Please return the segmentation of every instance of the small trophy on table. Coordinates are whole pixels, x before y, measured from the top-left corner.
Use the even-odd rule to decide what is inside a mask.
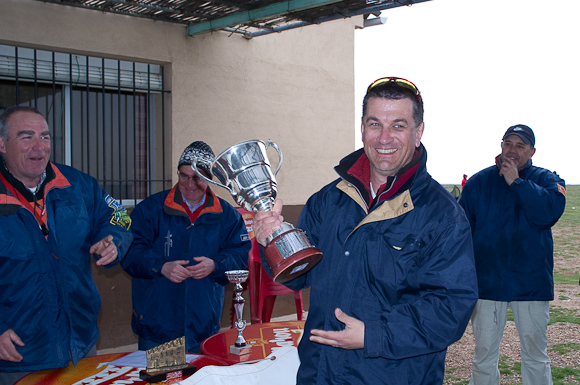
[[[235,283],[234,292],[236,296],[233,300],[234,307],[236,316],[235,327],[238,332],[237,338],[234,345],[230,345],[230,353],[241,356],[250,353],[251,347],[245,340],[242,333],[246,326],[246,322],[243,318],[243,309],[245,300],[242,296],[243,288],[241,284],[247,280],[249,274],[249,270],[233,270],[225,272],[226,276],[231,283]]]
[[[139,375],[140,379],[150,383],[154,383],[164,381],[168,383],[172,383],[180,380],[184,377],[191,375],[196,371],[196,366],[187,363],[185,349],[185,337],[181,337],[155,347],[146,351],[147,363],[147,368],[140,371]]]

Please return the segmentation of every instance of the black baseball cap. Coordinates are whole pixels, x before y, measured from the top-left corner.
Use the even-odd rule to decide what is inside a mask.
[[[511,135],[515,135],[519,137],[525,144],[531,144],[533,148],[535,145],[535,136],[531,128],[526,125],[520,124],[509,127],[502,139],[503,141],[507,137]]]

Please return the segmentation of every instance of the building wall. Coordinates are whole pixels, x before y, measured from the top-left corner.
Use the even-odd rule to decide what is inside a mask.
[[[281,148],[285,160],[277,176],[279,197],[283,199],[293,223],[308,196],[336,177],[332,168],[340,159],[354,148],[354,26],[363,22],[360,17],[326,23],[259,37],[250,40],[223,32],[208,33],[191,37],[186,35],[186,26],[30,0],[0,0],[0,43],[35,48],[163,64],[171,96],[166,108],[166,117],[171,136],[173,170],[183,149],[193,140],[204,140],[218,153],[238,142],[249,139],[272,140]],[[98,347],[103,348],[122,345],[134,338],[128,329],[130,314],[130,279],[117,267],[110,270],[94,269],[95,277],[103,298],[103,309],[100,320],[101,336]],[[226,190],[215,186],[214,191],[234,203]],[[277,153],[269,150],[272,163],[277,164]]]
[[[353,43],[354,29],[352,21],[340,21],[320,26],[315,26],[247,40],[221,32],[192,38],[189,49],[195,52],[189,59],[173,63],[173,77],[181,80],[173,82],[173,112],[174,148],[190,139],[208,139],[216,154],[241,141],[249,139],[272,140],[280,147],[285,159],[277,177],[279,196],[289,205],[301,205],[315,191],[336,177],[331,169],[341,157],[352,150],[354,141],[353,122],[354,92]],[[276,165],[279,160],[275,151],[268,151],[272,164]],[[175,95],[189,95],[181,99]]]

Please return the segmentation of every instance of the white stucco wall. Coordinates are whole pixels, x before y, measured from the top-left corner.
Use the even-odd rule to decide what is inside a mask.
[[[300,205],[314,192],[336,177],[333,168],[339,160],[353,149],[354,137],[354,25],[361,22],[361,17],[326,23],[259,37],[249,40],[223,32],[215,32],[192,37],[186,36],[186,26],[29,0],[0,0],[0,43],[52,50],[164,64],[172,96],[167,108],[168,123],[171,128],[174,170],[183,148],[195,140],[204,140],[218,153],[237,142],[248,139],[271,139],[279,145],[284,155],[284,163],[278,175],[279,195],[287,204]],[[215,191],[222,196],[230,197],[226,191],[216,187]],[[272,163],[276,163],[276,155],[272,152]]]

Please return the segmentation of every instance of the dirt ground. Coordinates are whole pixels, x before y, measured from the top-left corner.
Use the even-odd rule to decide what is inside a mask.
[[[550,357],[552,368],[563,368],[568,367],[580,369],[580,350],[576,348],[564,354],[552,349],[555,345],[575,343],[580,345],[580,325],[573,323],[566,323],[558,322],[548,326],[548,353]],[[446,362],[446,375],[444,384],[467,384],[471,374],[471,361],[473,357],[475,344],[470,322],[461,340],[449,347]],[[500,370],[501,378],[501,384],[521,384],[522,380],[518,372],[513,370],[514,364],[521,362],[519,348],[519,338],[513,321],[508,320],[500,350],[500,366],[506,370]],[[552,308],[561,308],[576,311],[576,315],[580,318],[580,287],[576,284],[555,285],[555,300],[550,303]],[[554,271],[565,272],[572,275],[580,269],[580,256],[576,245],[560,253],[556,247],[554,262]],[[569,243],[568,237],[574,238],[575,231],[571,232],[567,229],[560,229],[556,227],[553,231],[555,240]],[[580,384],[580,376],[575,379],[569,378],[563,383]]]

